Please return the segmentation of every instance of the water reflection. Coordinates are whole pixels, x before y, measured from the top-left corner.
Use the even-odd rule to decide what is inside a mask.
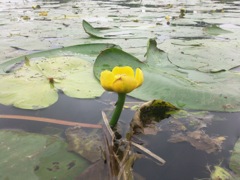
[[[62,38],[63,41],[70,41],[72,44],[86,42],[81,39],[84,32],[79,32],[82,18],[100,17],[93,21],[97,25],[101,23],[118,26],[133,23],[137,26],[141,27],[140,21],[147,24],[151,24],[161,23],[154,29],[156,37],[165,36],[164,40],[172,38],[182,38],[186,40],[197,39],[205,39],[210,37],[196,35],[192,37],[182,37],[182,34],[171,37],[169,32],[175,32],[182,27],[197,27],[200,29],[208,26],[212,24],[225,24],[226,22],[239,28],[239,22],[237,18],[239,15],[239,5],[238,1],[230,0],[223,0],[206,2],[198,1],[180,1],[172,7],[168,3],[163,1],[111,0],[94,0],[90,1],[64,0],[34,0],[30,2],[38,2],[58,4],[64,4],[61,8],[67,7],[68,11],[63,12],[72,15],[71,12],[72,5],[85,2],[84,6],[78,6],[80,17],[70,16],[71,21],[63,20],[70,24],[68,27],[61,26],[59,19],[63,17],[61,13],[49,10],[50,14],[59,15],[53,18],[51,22],[40,25],[46,27],[57,19],[58,23],[56,28],[44,30],[40,33],[41,41],[46,43],[53,34],[48,35],[49,32],[54,33],[59,37],[61,31],[68,35]],[[208,178],[210,172],[206,169],[206,164],[215,165],[222,162],[222,166],[228,167],[230,153],[236,141],[240,135],[240,113],[220,113],[214,112],[214,116],[224,118],[224,120],[220,120],[216,119],[212,124],[204,129],[212,135],[219,135],[226,136],[222,151],[218,153],[208,154],[193,147],[188,142],[174,144],[167,141],[172,132],[162,132],[155,136],[151,135],[140,135],[139,137],[150,150],[164,158],[168,162],[163,166],[159,166],[149,159],[139,159],[134,165],[134,169],[140,174],[147,179],[156,180],[160,179],[169,180],[191,180],[196,177],[199,178]],[[0,114],[21,114],[35,116],[44,117],[89,123],[98,123],[101,119],[101,110],[111,107],[108,103],[116,101],[115,96],[110,97],[106,95],[96,100],[82,100],[72,99],[60,94],[60,100],[54,105],[46,109],[35,111],[27,111],[0,105]],[[21,28],[10,25],[2,29],[2,33],[4,29],[9,30],[0,35],[2,46],[0,46],[5,48],[15,42],[18,44],[26,39],[26,44],[22,44],[22,49],[29,45],[31,36],[35,37],[34,33],[29,35],[29,32],[35,32],[41,22],[27,21],[19,20],[21,25],[25,23]],[[27,131],[40,133],[44,128],[49,126],[49,124],[36,122],[27,122],[16,120],[0,119],[0,128],[20,128]],[[176,23],[172,22],[170,26],[165,25],[164,17],[167,15],[179,16],[179,7],[186,7],[186,18]],[[122,116],[122,121],[127,127],[134,112],[126,108]],[[55,38],[56,40],[44,46],[44,48],[55,46],[61,43],[60,38]],[[99,19],[106,16],[113,17],[111,23]],[[15,15],[17,11],[14,9],[14,16],[9,22],[17,24]],[[59,125],[50,125],[64,130],[67,127]],[[19,13],[22,15],[30,11],[31,7],[27,9]],[[225,12],[225,14],[219,10],[214,12],[211,11],[221,7]],[[102,42],[99,40],[91,39],[87,42]],[[31,29],[26,32],[22,31],[32,26],[34,31]],[[133,47],[139,44],[139,40],[135,40]],[[17,51],[10,48],[9,52],[12,53]],[[100,4],[107,4],[108,6],[97,6]],[[28,39],[19,35],[28,35]],[[106,103],[103,103],[106,99],[111,100]],[[168,119],[161,123],[168,123]],[[20,36],[22,39],[13,39]],[[220,6],[216,8],[212,8],[216,5]],[[88,39],[87,34],[83,38]],[[113,8],[117,10],[112,13]],[[175,26],[177,29],[170,29]],[[176,3],[178,1],[168,1]],[[199,5],[194,7],[194,3]],[[239,67],[234,70],[239,71]],[[4,5],[1,1],[0,6]],[[142,11],[143,6],[146,10]],[[122,43],[128,44],[128,41]],[[35,49],[44,49],[36,47]],[[74,29],[76,24],[77,30]],[[165,33],[167,29],[169,33]],[[6,52],[4,48],[2,52]],[[129,48],[123,47],[129,50]]]

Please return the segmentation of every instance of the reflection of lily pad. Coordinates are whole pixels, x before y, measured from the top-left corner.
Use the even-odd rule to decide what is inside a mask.
[[[33,134],[20,131],[16,131],[0,130],[0,140],[1,144],[0,149],[0,160],[1,158],[0,167],[0,179],[29,179],[33,180],[42,179],[73,179],[79,175],[83,170],[87,168],[88,164],[85,160],[80,158],[80,156],[70,153],[66,150],[67,144],[63,141],[58,138],[50,136],[44,135]]]
[[[68,96],[76,98],[92,98],[100,96],[103,92],[101,86],[97,83],[92,73],[92,64],[90,60],[94,60],[94,57],[102,50],[110,46],[106,44],[76,46],[33,54],[27,57],[32,57],[28,62],[28,58],[25,58],[25,64],[14,72],[15,64],[22,60],[22,57],[11,60],[0,65],[0,73],[6,71],[14,71],[11,73],[7,73],[0,75],[0,103],[6,105],[10,105],[12,104],[17,107],[25,109],[36,109],[48,107],[56,102],[58,98],[58,90],[62,91]],[[92,47],[92,51],[88,49]],[[84,57],[82,59],[78,56]]]
[[[167,57],[167,53],[157,48],[155,40],[151,40],[149,46],[146,56],[147,56],[147,61],[143,63],[133,56],[118,49],[113,48],[103,51],[96,60],[94,66],[94,72],[96,77],[99,78],[101,71],[106,69],[110,70],[115,66],[124,66],[129,65],[135,68],[140,67],[143,71],[145,80],[142,86],[130,93],[131,96],[145,100],[154,99],[161,99],[171,103],[176,106],[180,106],[189,109],[225,111],[240,111],[240,105],[239,101],[240,95],[240,90],[238,86],[240,83],[239,75],[228,71],[213,73],[208,73],[200,72],[197,70],[189,70],[178,67],[171,63]]]

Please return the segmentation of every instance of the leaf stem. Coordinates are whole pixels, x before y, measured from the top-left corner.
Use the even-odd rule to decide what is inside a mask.
[[[112,129],[113,128],[116,126],[116,125],[120,116],[125,102],[126,94],[127,93],[118,93],[118,100],[116,104],[115,110],[109,123]]]

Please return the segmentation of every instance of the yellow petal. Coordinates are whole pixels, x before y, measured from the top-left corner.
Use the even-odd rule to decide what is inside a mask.
[[[122,76],[120,77],[114,81],[113,85],[112,87],[114,92],[121,93],[128,93],[135,89],[137,85],[137,82],[135,78],[127,76]]]
[[[40,13],[39,11],[39,16],[48,16],[48,12],[46,11],[41,11]]]
[[[102,72],[101,73],[100,78],[100,82],[103,88],[108,91],[113,91],[112,86],[112,85],[114,81],[115,80],[114,75],[111,71],[106,70]]]
[[[123,75],[134,77],[134,70],[129,66],[120,67],[116,66],[117,67],[114,67],[112,71],[115,75],[120,74],[125,74]]]
[[[143,73],[141,69],[137,68],[136,70],[136,74],[135,77],[137,82],[137,86],[135,87],[137,87],[141,86],[144,80],[144,78]]]

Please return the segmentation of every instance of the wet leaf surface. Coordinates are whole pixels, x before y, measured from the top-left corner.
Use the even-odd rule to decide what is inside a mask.
[[[110,45],[104,44],[95,44],[90,45],[83,45],[60,49],[29,55],[22,60],[23,57],[16,58],[0,65],[0,72],[2,72],[0,83],[1,84],[0,103],[7,105],[13,105],[20,108],[27,109],[38,109],[45,108],[55,103],[58,98],[58,91],[62,91],[68,96],[76,98],[94,98],[100,96],[103,92],[103,90],[97,82],[92,74],[92,66],[91,59],[99,53],[103,49],[108,47]],[[79,57],[74,53],[78,53],[85,58],[83,59]],[[95,48],[94,50],[88,49],[90,47]],[[21,61],[26,63],[22,65]],[[69,54],[67,56],[63,54]],[[10,72],[12,73],[5,73]]]
[[[215,73],[207,73],[192,69],[187,69],[174,65],[168,58],[168,54],[164,51],[156,47],[156,41],[150,39],[146,57],[146,61],[143,63],[133,56],[123,51],[114,48],[103,51],[97,58],[94,64],[94,73],[97,78],[99,78],[100,72],[106,69],[110,70],[115,66],[123,66],[130,65],[134,68],[140,67],[144,74],[145,80],[142,86],[129,94],[132,96],[143,100],[156,99],[161,99],[169,102],[178,107],[189,109],[217,111],[231,111],[229,112],[239,111],[240,105],[238,100],[240,92],[240,89],[235,85],[240,83],[240,79],[238,74],[230,71],[226,71]],[[225,88],[222,88],[223,84]]]
[[[62,140],[60,138],[46,135],[42,135],[24,132],[25,131],[20,131],[0,130],[1,138],[1,152],[0,157],[1,161],[0,166],[0,179],[15,179],[16,177],[19,179],[49,179],[56,178],[60,179],[73,178],[78,176],[82,171],[88,167],[88,162],[75,154],[71,153],[66,150],[67,144]]]
[[[145,134],[155,134],[160,130],[154,125],[158,122],[169,117],[170,117],[170,115],[178,110],[178,108],[167,102],[160,100],[153,100],[142,104],[139,108],[134,115],[133,119],[131,122],[131,127],[134,133],[138,133],[141,132]]]
[[[226,180],[233,180],[236,178],[232,178],[234,177],[228,172],[229,171],[219,166],[214,166],[214,169],[212,173],[211,174],[211,179],[214,180],[219,180],[217,179]]]
[[[101,134],[96,132],[96,131],[89,133],[85,132],[82,128],[76,127],[72,127],[74,128],[68,128],[65,132],[68,144],[68,150],[76,153],[79,154],[86,159],[93,163],[94,163],[100,159],[101,159],[101,147],[103,142],[102,141]]]
[[[111,30],[115,28],[129,29],[133,28],[142,28],[147,27],[141,36],[149,38],[155,37],[159,47],[167,53],[174,53],[178,54],[182,61],[171,58],[172,64],[181,67],[181,73],[187,73],[192,81],[202,82],[203,79],[211,84],[215,80],[205,74],[190,71],[198,69],[203,72],[208,72],[212,71],[217,72],[222,69],[229,69],[236,66],[238,61],[237,56],[238,51],[240,30],[239,25],[239,1],[201,1],[196,0],[188,1],[151,1],[153,0],[133,1],[77,1],[60,0],[59,2],[53,1],[32,1],[4,0],[0,2],[0,10],[1,28],[0,35],[1,49],[0,60],[3,63],[7,59],[16,57],[38,51],[77,44],[106,42],[113,42],[122,46],[123,50],[132,54],[142,61],[145,60],[144,55],[147,44],[147,39],[120,39],[120,34],[114,34]],[[210,130],[214,132],[210,134],[206,133],[210,137],[222,136],[225,133],[231,135],[224,144],[223,151],[219,153],[203,154],[199,151],[188,151],[189,143],[180,143],[176,145],[171,143],[165,144],[166,138],[165,134],[157,135],[147,139],[153,150],[159,154],[164,154],[168,161],[167,165],[159,168],[152,164],[146,161],[137,161],[134,166],[140,173],[152,180],[156,180],[160,177],[179,180],[180,175],[182,179],[204,178],[209,177],[205,166],[215,160],[216,164],[223,160],[225,165],[224,167],[228,167],[228,158],[229,150],[232,150],[232,144],[239,134],[238,123],[239,118],[237,113],[220,113],[219,116],[224,117],[228,117],[226,122],[222,122],[214,123],[215,128],[210,126]],[[114,39],[95,39],[86,34],[81,26],[83,18],[90,23],[93,27],[110,28],[108,33],[113,33]],[[185,123],[181,121],[171,121],[172,132],[182,130],[184,134],[187,128],[192,128],[196,126],[205,127],[209,125],[209,115],[207,121],[190,121]],[[227,56],[223,56],[219,58],[209,57],[200,48],[205,40],[214,41],[206,52],[212,53],[219,52],[231,52]],[[187,52],[190,47],[191,43],[191,48],[204,53],[193,52],[188,59],[191,64],[184,63],[187,54],[180,54],[183,50]],[[65,115],[67,110],[63,108],[61,112],[57,110],[59,106],[52,111],[52,107],[48,108],[51,115],[64,114],[63,117],[70,115]],[[232,111],[235,107],[235,104],[224,101],[223,109]],[[228,85],[226,89],[235,93],[238,86],[239,82],[232,82],[229,77],[228,83],[236,84],[236,89]],[[215,25],[222,29],[220,31],[206,31],[206,28]],[[174,104],[181,108],[186,106],[185,102],[179,101]],[[48,16],[39,16],[39,11],[48,11]],[[186,10],[183,18],[179,18],[181,8]],[[158,127],[161,131],[161,126],[168,128],[164,122]],[[170,23],[165,19],[166,15],[170,17]],[[124,121],[128,120],[130,116],[124,116]],[[41,9],[34,9],[38,3]],[[222,30],[230,31],[232,33],[225,33]],[[175,42],[175,38],[180,38],[180,41]],[[178,44],[173,49],[171,44]],[[212,62],[211,60],[217,61],[220,59],[219,63]],[[195,56],[200,62],[194,61]],[[206,60],[209,60],[208,65],[205,64]],[[220,168],[220,175],[224,174]],[[188,156],[179,156],[182,153]],[[186,144],[183,149],[181,144]],[[107,29],[99,29],[104,32]],[[193,118],[185,114],[187,118]],[[67,102],[61,101],[64,105]],[[37,114],[43,111],[36,111]],[[221,90],[224,86],[219,86]],[[37,171],[38,166],[34,167]],[[186,45],[189,47],[180,47]],[[162,58],[167,54],[163,54]],[[234,58],[234,62],[230,61]],[[223,84],[227,83],[223,80]],[[15,108],[14,111],[19,112]],[[72,163],[68,165],[71,167]]]
[[[240,140],[238,140],[235,145],[233,151],[231,155],[229,166],[232,171],[237,174],[238,177],[240,177]]]

